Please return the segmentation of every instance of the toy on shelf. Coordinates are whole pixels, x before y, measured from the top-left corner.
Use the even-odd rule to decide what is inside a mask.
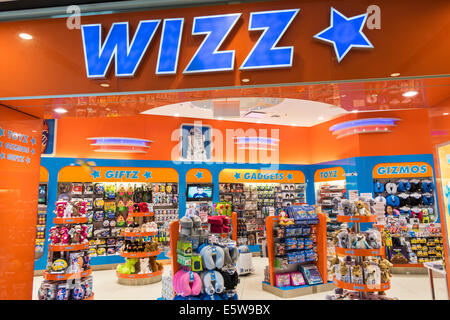
[[[44,279],[39,289],[38,296],[40,300],[91,300],[93,299],[90,257],[88,250],[88,242],[87,225],[81,224],[84,220],[78,220],[75,218],[86,217],[86,201],[56,201],[54,213],[56,217],[53,221],[57,224],[50,229],[49,244],[49,251],[46,269],[44,272]]]
[[[382,239],[382,231],[373,228],[362,231],[359,223],[373,223],[374,212],[378,209],[379,205],[378,201],[371,199],[361,199],[355,201],[343,200],[339,203],[337,221],[344,222],[339,230],[335,231],[333,237],[333,243],[335,246],[336,256],[330,261],[334,284],[342,290],[336,290],[334,295],[327,296],[327,299],[335,300],[350,299],[366,300],[367,299],[386,299],[384,291],[390,289],[390,282],[391,276],[390,269],[393,265],[389,261],[384,258],[385,254]],[[353,222],[352,228],[348,228],[346,223]],[[346,292],[345,296],[343,290],[349,290],[355,293]]]
[[[326,238],[326,217],[322,214],[317,212],[317,207],[308,205],[295,205],[287,207],[276,216],[269,216],[266,220],[268,255],[269,264],[263,284],[263,289],[275,294],[282,296],[288,290],[292,290],[289,297],[305,294],[304,292],[296,291],[297,288],[324,284],[324,279],[327,279]],[[283,288],[282,291],[274,290],[274,288]]]
[[[125,241],[119,251],[121,256],[126,258],[126,263],[117,265],[116,274],[118,278],[118,283],[126,285],[143,285],[156,282],[161,281],[162,277],[163,268],[162,264],[157,261],[157,256],[160,252],[159,247],[157,242],[152,240],[151,236],[155,236],[158,232],[157,224],[154,221],[154,215],[133,215],[134,222],[128,225],[124,230]],[[136,212],[144,213],[148,212],[152,212],[147,203],[140,202],[135,208]]]
[[[169,279],[165,280],[162,293],[165,300],[237,300],[236,288],[239,282],[238,272],[235,266],[240,254],[235,242],[229,238],[228,234],[223,232],[228,222],[224,223],[222,219],[229,220],[229,216],[210,216],[207,225],[203,224],[201,218],[196,215],[190,215],[171,223],[171,230],[172,282],[173,294],[171,298],[167,290],[170,290]],[[218,231],[214,234],[211,230]],[[220,219],[220,224],[216,222]]]

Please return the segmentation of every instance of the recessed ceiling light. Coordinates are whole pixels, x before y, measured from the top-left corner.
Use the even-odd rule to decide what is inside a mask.
[[[445,116],[450,115],[448,114],[450,113],[446,112],[442,114]]]
[[[103,87],[110,87],[110,84],[106,83],[101,83],[100,86]]]
[[[245,83],[246,83],[250,81],[250,80],[251,79],[245,78],[240,80]]]
[[[392,77],[396,77],[400,76],[400,73],[393,73],[389,75]]]
[[[355,109],[355,110],[350,111],[353,113],[358,113],[358,110]]]
[[[323,116],[319,116],[318,119],[319,120],[323,120],[325,118]]]
[[[174,116],[175,117],[179,117],[181,115],[179,113],[175,113]]]
[[[66,109],[62,108],[56,108],[53,110],[57,113],[63,114],[64,113],[68,112]]]
[[[26,33],[21,33],[20,32],[19,37],[25,40],[31,40],[33,38],[30,34]]]
[[[296,126],[296,124],[294,123],[292,124],[290,125],[292,126]]]
[[[222,117],[218,117],[217,120],[222,120]]]
[[[404,97],[412,97],[417,95],[418,93],[418,91],[412,90],[405,92],[402,94]]]
[[[261,120],[258,120],[257,123],[261,123]]]

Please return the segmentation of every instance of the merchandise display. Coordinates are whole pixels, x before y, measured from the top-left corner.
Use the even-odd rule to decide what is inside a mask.
[[[324,283],[324,279],[327,279],[326,260],[326,223],[324,214],[318,214],[316,206],[304,205],[292,205],[280,211],[277,216],[271,216],[266,219],[266,223],[268,232],[268,253],[269,265],[265,274],[265,282],[271,286],[292,290],[301,287],[319,285]]]
[[[266,238],[265,225],[265,218],[270,215],[274,214],[275,210],[297,203],[306,203],[305,190],[305,184],[295,183],[290,184],[284,183],[219,183],[220,201],[231,203],[231,210],[238,213],[238,220],[237,241],[239,245],[253,245],[257,244],[261,245]]]
[[[239,257],[239,251],[235,242],[228,237],[230,217],[226,216],[209,216],[207,226],[197,214],[183,216],[179,221],[171,222],[171,234],[172,274],[173,300],[237,300],[238,296],[235,290],[239,280],[236,264]],[[170,286],[167,279],[163,288],[162,295],[163,299],[170,300],[169,292]]]
[[[342,224],[339,230],[335,231],[333,238],[333,243],[335,246],[336,256],[330,261],[334,284],[338,287],[333,296],[328,294],[327,299],[334,300],[352,299],[359,300],[374,299],[383,300],[388,299],[384,291],[390,289],[390,280],[392,276],[390,270],[393,265],[387,260],[383,258],[384,254],[384,250],[381,232],[375,228],[362,231],[360,223],[372,223],[376,222],[375,208],[381,205],[375,200],[371,199],[369,200],[360,198],[359,200],[342,200],[338,205],[338,214],[337,218]],[[348,223],[352,223],[352,227],[348,228]]]
[[[55,225],[50,229],[47,265],[44,275],[44,280],[41,284],[38,295],[40,300],[87,300],[93,299],[90,257],[88,250],[87,227],[84,223],[87,223],[87,205],[85,201],[72,200],[71,202],[60,200],[56,204],[56,208],[54,212],[56,216],[53,220]]]
[[[156,241],[151,241],[153,237],[158,234],[158,225],[154,221],[154,217],[153,213],[146,203],[140,203],[139,210],[134,211],[130,214],[133,222],[124,228],[123,235],[125,239],[123,244],[119,249],[119,254],[126,259],[126,263],[117,265],[116,272],[119,284],[132,285],[142,285],[156,282],[161,280],[163,268],[162,264],[155,260],[157,255],[161,252]]]
[[[435,198],[435,188],[432,177],[405,177],[399,176],[397,179],[389,178],[384,179],[378,178],[374,180],[374,195],[376,200],[381,201],[386,205],[385,214],[378,219],[378,223],[384,225],[386,237],[385,246],[386,244],[387,257],[394,265],[401,266],[421,266],[426,262],[441,260],[443,256],[443,242],[442,238],[441,225],[438,221],[437,208]]]
[[[48,184],[39,184],[39,192],[37,212],[36,238],[35,253],[35,259],[38,259],[42,257],[44,253],[45,235],[45,228],[47,221],[47,192]]]
[[[119,248],[123,245],[125,228],[133,222],[133,216],[144,216],[155,215],[155,220],[158,225],[158,233],[155,237],[155,241],[160,241],[162,247],[168,249],[168,222],[178,218],[178,188],[176,183],[117,183],[107,182],[88,183],[64,182],[58,184],[58,199],[85,201],[87,205],[89,248],[91,256],[102,256],[117,255]]]

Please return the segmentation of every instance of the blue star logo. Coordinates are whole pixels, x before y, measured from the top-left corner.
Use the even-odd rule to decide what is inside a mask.
[[[241,178],[241,174],[237,172],[234,174],[235,179],[237,180]]]
[[[32,155],[36,154],[35,153],[35,150],[33,148],[31,151]]]
[[[203,173],[199,171],[198,170],[195,176],[197,177],[197,178],[199,181],[202,177],[203,179]]]
[[[91,174],[93,177],[95,179],[100,177],[100,172],[99,170],[95,170],[95,168]]]
[[[30,158],[27,157],[26,162],[28,165],[30,162]]]
[[[0,136],[4,136],[5,135],[4,132],[4,128],[3,130],[0,126]]]
[[[153,178],[152,177],[152,172],[150,171],[144,171],[146,172],[142,175],[147,179]]]
[[[290,172],[287,176],[288,179],[291,180],[293,179],[293,177],[291,173]]]
[[[5,159],[5,153],[2,152],[0,155],[0,159]]]
[[[31,141],[32,145],[35,145],[36,143],[36,141],[34,137],[30,139],[32,140]]]
[[[368,15],[367,13],[348,18],[332,7],[331,10],[331,26],[315,35],[314,38],[327,42],[332,43],[339,63],[352,47],[361,48],[374,48],[373,46],[362,31]]]

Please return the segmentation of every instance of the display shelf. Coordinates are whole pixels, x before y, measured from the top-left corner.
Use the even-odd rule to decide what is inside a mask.
[[[378,249],[351,249],[347,248],[335,247],[335,251],[338,255],[355,256],[384,256],[385,254],[385,247],[382,247]]]
[[[424,264],[420,263],[416,264],[410,263],[406,263],[408,264],[393,264],[393,267],[396,268],[424,268]]]
[[[279,220],[279,216],[270,216],[266,218],[267,246],[268,250],[269,276],[267,283],[263,282],[263,289],[276,295],[282,297],[294,297],[312,293],[311,288],[305,287],[292,287],[292,290],[276,287],[276,279],[277,269],[275,266],[274,237],[273,227]],[[327,259],[326,223],[326,217],[317,207],[318,220],[315,220],[316,232],[317,261],[307,262],[310,264],[315,264],[320,272],[321,277],[325,282],[328,278]],[[324,283],[316,285],[317,288],[326,288],[329,290],[330,283]],[[294,225],[311,225],[311,223],[297,223]]]
[[[134,212],[130,214],[132,215],[130,216],[135,217],[150,217],[154,216],[154,212]]]
[[[148,252],[130,253],[126,253],[122,252],[121,251],[120,256],[127,258],[143,258],[152,256],[156,256],[160,254],[161,252],[161,250],[156,250],[158,251]]]
[[[143,274],[123,274],[116,271],[116,274],[118,278],[125,279],[143,279],[155,277],[162,275],[163,271],[164,270],[159,270],[159,271]]]
[[[362,292],[376,292],[388,290],[390,289],[390,282],[384,283],[379,284],[381,285],[369,285],[363,284],[349,283],[338,280],[334,277],[333,278],[333,282],[337,287],[353,291]]]
[[[122,236],[125,237],[146,237],[153,236],[157,234],[157,232],[124,232]]]
[[[365,216],[353,216],[337,215],[337,221],[340,222],[362,223],[372,223],[377,221],[375,215]]]
[[[86,244],[80,244],[62,245],[51,245],[51,243],[48,247],[48,251],[54,252],[55,251],[77,251],[84,250],[89,248],[89,243],[84,243]]]
[[[56,274],[48,273],[46,270],[44,273],[44,279],[47,280],[64,280],[76,278],[81,278],[86,277],[92,274],[92,270],[91,268],[89,269],[79,273],[74,273]]]
[[[73,217],[71,218],[53,218],[53,223],[56,224],[75,224],[86,223],[88,222],[88,218],[86,217]]]

